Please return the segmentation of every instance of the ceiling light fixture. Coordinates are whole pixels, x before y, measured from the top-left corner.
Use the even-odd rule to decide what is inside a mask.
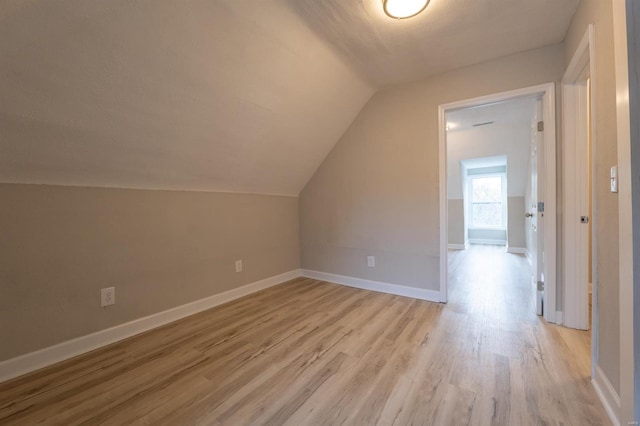
[[[428,5],[430,0],[383,0],[383,8],[386,14],[395,19],[403,19],[415,16],[424,10]]]

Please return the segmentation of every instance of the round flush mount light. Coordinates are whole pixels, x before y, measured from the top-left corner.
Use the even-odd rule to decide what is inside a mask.
[[[415,16],[424,10],[428,5],[430,0],[383,0],[383,9],[387,15],[395,19],[406,19]]]

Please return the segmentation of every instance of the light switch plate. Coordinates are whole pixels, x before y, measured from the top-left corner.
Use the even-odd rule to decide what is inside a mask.
[[[618,191],[618,179],[617,166],[613,166],[612,168],[611,166],[610,179],[610,185],[611,189],[610,189],[612,193],[617,193]]]

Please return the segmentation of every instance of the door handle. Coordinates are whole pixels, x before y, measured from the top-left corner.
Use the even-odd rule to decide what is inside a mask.
[[[529,212],[527,212],[526,214],[525,212],[525,217],[529,218],[534,216],[534,214]]]

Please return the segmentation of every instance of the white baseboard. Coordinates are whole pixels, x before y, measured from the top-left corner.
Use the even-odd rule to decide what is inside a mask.
[[[469,243],[471,244],[490,245],[495,245],[504,246],[508,243],[504,240],[483,239],[469,239]]]
[[[8,380],[53,364],[107,345],[180,319],[214,307],[301,276],[302,272],[299,268],[285,273],[248,284],[241,287],[224,292],[126,323],[63,342],[56,345],[0,362],[0,383]]]
[[[523,254],[527,255],[528,252],[526,248],[522,247],[513,247],[509,246],[507,249],[507,252],[514,254]]]
[[[448,249],[453,250],[464,250],[466,249],[466,245],[464,244],[448,244]]]
[[[620,421],[618,417],[620,409],[620,398],[608,379],[604,373],[597,364],[595,370],[595,375],[592,379],[592,384],[610,419],[615,426],[620,426]]]
[[[442,302],[440,291],[423,289],[363,279],[322,272],[302,269],[302,275],[306,277],[334,283],[367,290],[397,295],[435,302]]]

